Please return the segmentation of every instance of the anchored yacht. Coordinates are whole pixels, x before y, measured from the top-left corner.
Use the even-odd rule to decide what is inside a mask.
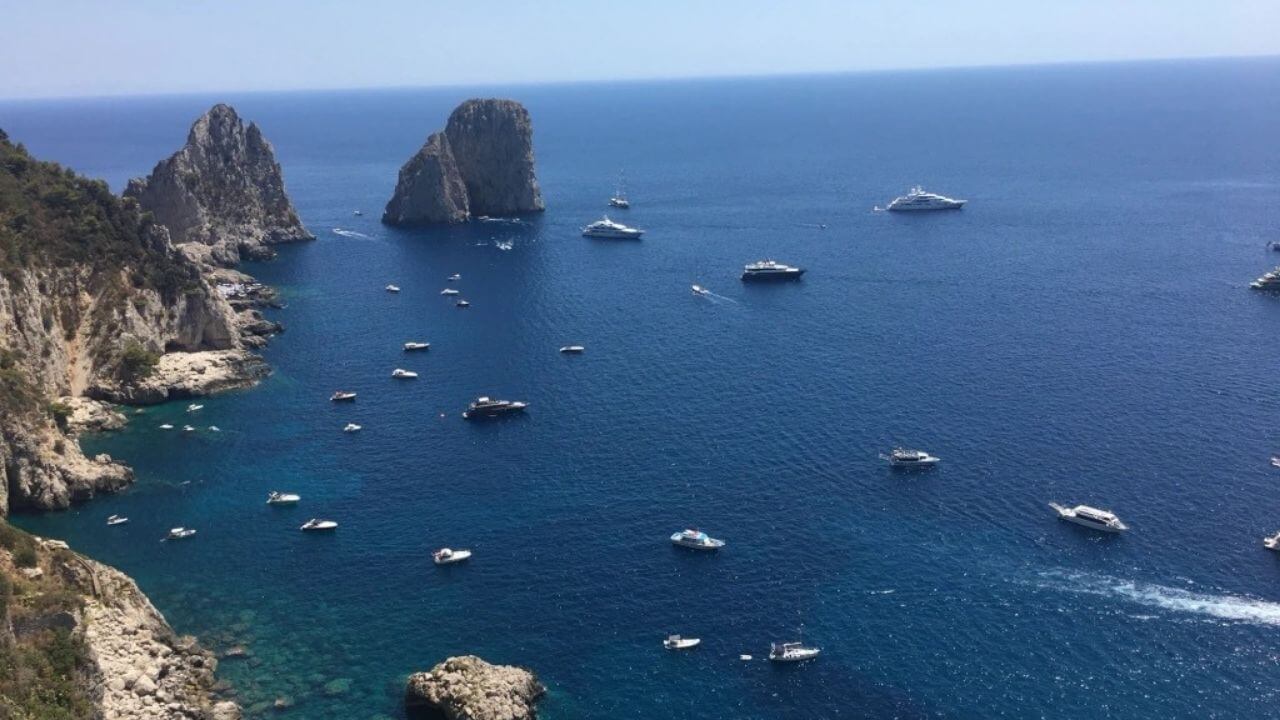
[[[618,186],[616,191],[609,201],[609,206],[622,209],[629,209],[630,203],[625,194],[625,189],[624,178],[620,172]]]
[[[390,293],[400,293],[400,287],[396,285],[392,284],[388,284],[385,288],[386,291]]]
[[[689,528],[673,534],[670,539],[673,544],[683,547],[705,551],[713,551],[722,548],[726,543],[722,540],[713,538],[695,528]]]
[[[512,401],[495,399],[485,396],[481,396],[468,405],[468,409],[461,415],[466,419],[484,419],[522,412],[528,407],[528,403],[520,401]]]
[[[195,535],[197,531],[194,529],[182,527],[175,527],[170,530],[165,539],[168,540],[174,540],[190,538]]]
[[[424,342],[407,342],[403,344],[403,349],[406,351],[422,351],[429,350],[430,346],[430,343]]]
[[[786,642],[784,643],[772,643],[769,654],[769,660],[776,662],[799,662],[816,658],[821,652],[820,648],[805,645],[799,642]]]
[[[744,270],[741,276],[742,281],[771,281],[799,279],[806,271],[802,268],[787,265],[771,260],[763,260],[743,266]]]
[[[1280,550],[1280,532],[1278,532],[1263,539],[1264,548],[1275,551]]]
[[[693,648],[700,644],[701,638],[686,638],[678,634],[674,634],[668,636],[663,642],[664,647],[669,650],[680,650]]]
[[[565,346],[560,348],[559,352],[565,354],[581,354],[585,352],[585,347],[580,345],[571,345],[569,346]]]
[[[896,198],[885,208],[890,211],[925,211],[959,209],[965,204],[965,200],[955,199],[929,192],[924,191],[921,186],[914,186],[907,195]]]
[[[439,293],[442,295],[449,296],[454,295],[458,295],[460,291],[456,289],[452,288],[445,288]]]
[[[129,518],[113,514],[108,517],[106,523],[109,526],[119,525],[129,523]]]
[[[362,430],[362,426],[358,424],[354,423],[349,423],[344,426],[343,431],[346,433],[353,433],[358,432]]]
[[[336,529],[339,525],[335,521],[312,518],[302,525],[299,529],[305,532],[309,532],[328,531]]]
[[[617,239],[640,239],[644,233],[642,229],[633,228],[613,221],[606,216],[605,217],[586,226],[582,231],[583,237]]]
[[[472,554],[471,550],[463,549],[453,549],[446,547],[438,550],[433,553],[433,560],[436,565],[444,565],[456,563],[464,561],[470,558]]]
[[[290,505],[297,504],[300,500],[300,496],[296,494],[279,492],[280,491],[271,491],[266,502],[270,505]]]
[[[357,392],[343,391],[335,391],[331,396],[330,400],[333,402],[353,402],[357,396]]]
[[[931,455],[925,451],[895,447],[887,457],[892,467],[906,469],[933,467],[940,462],[940,458]]]
[[[1125,531],[1129,528],[1112,512],[1085,505],[1078,505],[1072,508],[1055,503],[1048,504],[1056,511],[1061,519],[1086,527],[1104,532],[1117,533]]]
[[[1257,290],[1269,291],[1273,292],[1280,291],[1280,266],[1266,273],[1250,284],[1250,287]]]
[[[414,379],[418,377],[418,373],[413,371],[406,370],[399,368],[395,368],[390,377],[398,379]]]

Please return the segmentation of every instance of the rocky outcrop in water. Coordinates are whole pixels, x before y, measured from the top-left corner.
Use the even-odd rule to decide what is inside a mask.
[[[246,128],[232,107],[219,103],[198,119],[191,128],[185,147],[157,165],[148,178],[131,180],[125,192],[169,230],[173,242],[195,259],[225,266],[235,265],[243,257],[258,259],[273,256],[272,244],[314,239],[302,224],[284,188],[281,170],[272,148],[254,123]]]
[[[408,680],[405,698],[406,711],[410,718],[443,718],[447,720],[533,720],[536,716],[535,703],[547,690],[530,671],[518,667],[493,665],[476,656],[450,657],[428,672],[414,673]]]
[[[535,175],[531,121],[527,110],[516,101],[495,99],[472,99],[461,104],[451,114],[444,132],[433,133],[424,145],[401,169],[395,191],[384,212],[383,221],[394,226],[461,222],[473,216],[510,216],[542,211],[545,207]]]

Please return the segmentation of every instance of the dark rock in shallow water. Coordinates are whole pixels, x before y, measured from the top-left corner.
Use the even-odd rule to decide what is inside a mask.
[[[465,101],[453,111],[443,133],[433,133],[424,145],[401,169],[396,189],[384,212],[383,221],[393,225],[436,224],[463,222],[473,215],[509,216],[541,211],[545,208],[535,175],[531,123],[527,110],[516,101],[493,99]]]
[[[447,720],[532,720],[536,718],[535,703],[547,690],[530,671],[518,667],[493,665],[476,656],[450,657],[428,672],[414,673],[408,680],[405,698],[406,711],[410,719],[443,718]]]

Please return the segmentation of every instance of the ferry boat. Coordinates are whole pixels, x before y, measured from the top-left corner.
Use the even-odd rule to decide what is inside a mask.
[[[169,531],[165,539],[168,540],[176,540],[189,538],[195,535],[197,531],[194,529],[182,527],[175,527]]]
[[[407,342],[403,344],[403,349],[406,351],[422,351],[429,350],[430,346],[430,343],[422,342]]]
[[[672,543],[678,546],[705,551],[713,551],[722,548],[726,543],[722,540],[713,538],[695,528],[689,528],[673,534],[670,539]]]
[[[1061,519],[1086,527],[1104,532],[1115,533],[1126,531],[1128,527],[1122,523],[1116,515],[1111,512],[1085,505],[1078,505],[1071,508],[1055,503],[1048,504],[1056,511]]]
[[[585,237],[615,239],[640,239],[645,232],[611,220],[606,216],[584,227],[581,234]]]
[[[493,399],[487,396],[481,396],[468,405],[468,409],[461,415],[466,419],[482,419],[523,412],[529,404],[521,401],[513,401]]]
[[[931,455],[925,451],[895,447],[887,457],[891,466],[895,468],[906,469],[926,468],[935,466],[940,462],[940,458]]]
[[[921,186],[915,186],[905,195],[894,199],[887,207],[887,211],[929,211],[958,209],[962,208],[966,201],[952,198],[929,192],[924,191]]]
[[[335,521],[312,518],[299,527],[301,531],[308,532],[330,531],[335,529],[339,526]]]
[[[1265,548],[1274,551],[1280,551],[1280,532],[1278,532],[1273,535],[1264,538],[1263,543]]]
[[[783,643],[772,643],[769,654],[769,661],[784,663],[806,661],[817,657],[821,652],[820,648],[805,645],[799,642],[785,642]]]
[[[357,392],[341,391],[335,391],[330,398],[331,402],[353,402],[357,396]]]
[[[669,650],[678,650],[689,649],[697,646],[701,643],[701,638],[686,638],[678,634],[674,634],[668,636],[663,642],[663,646]]]
[[[292,505],[297,504],[300,500],[300,496],[296,494],[279,492],[280,491],[270,491],[266,503],[270,505]]]
[[[446,547],[438,550],[433,553],[433,560],[436,565],[444,565],[456,563],[464,561],[470,558],[472,554],[471,550],[463,549],[453,549]]]
[[[795,280],[800,278],[806,271],[802,268],[787,265],[771,260],[762,260],[744,266],[744,270],[741,276],[742,281],[766,281]]]
[[[390,377],[398,379],[414,379],[418,377],[418,373],[413,371],[406,370],[399,368],[395,368]]]
[[[1260,290],[1272,292],[1280,291],[1280,267],[1266,273],[1251,283],[1250,287],[1256,290]]]
[[[108,517],[106,523],[109,526],[119,525],[129,523],[129,518],[113,514]]]

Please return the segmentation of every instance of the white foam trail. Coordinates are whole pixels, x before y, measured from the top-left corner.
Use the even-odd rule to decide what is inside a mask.
[[[1053,572],[1043,575],[1050,580],[1043,587],[1093,595],[1120,598],[1146,606],[1176,612],[1195,614],[1227,620],[1280,627],[1280,603],[1245,596],[1191,592],[1182,589],[1090,574]]]
[[[513,249],[514,245],[513,241],[497,241],[493,244],[500,250],[509,251]]]
[[[340,228],[333,228],[332,232],[337,235],[350,238],[371,239],[371,237],[365,234],[356,231]]]

